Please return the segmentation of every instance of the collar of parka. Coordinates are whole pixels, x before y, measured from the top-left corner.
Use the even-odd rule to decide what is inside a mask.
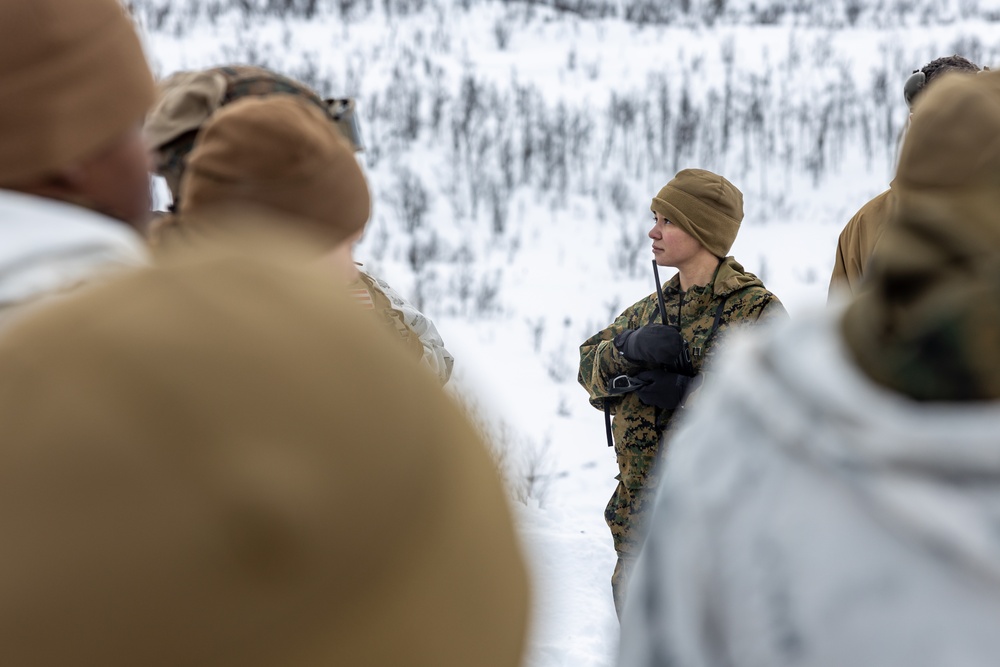
[[[764,286],[761,280],[755,275],[746,271],[742,265],[732,256],[727,256],[721,260],[710,283],[699,286],[693,286],[683,293],[689,297],[710,292],[713,297],[725,297],[751,286]],[[664,286],[664,293],[681,294],[679,274],[675,274]]]

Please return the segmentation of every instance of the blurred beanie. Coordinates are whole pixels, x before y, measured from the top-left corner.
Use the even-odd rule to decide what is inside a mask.
[[[893,185],[897,201],[896,217],[890,220],[872,260],[868,287],[848,306],[841,326],[848,346],[862,370],[876,382],[917,400],[936,401],[990,400],[1000,399],[1000,352],[995,341],[1000,325],[1000,170],[1000,72],[987,72],[974,76],[945,76],[917,100]]]
[[[0,341],[0,526],[5,544],[0,554],[0,644],[5,665],[121,667],[317,667],[322,665],[436,667],[519,667],[527,625],[528,581],[506,496],[481,437],[434,380],[411,363],[406,352],[298,260],[284,254],[282,237],[270,239],[267,254],[206,245],[17,321]]]
[[[118,0],[3,0],[0,4],[0,186],[18,186],[92,155],[132,128],[138,126],[155,99],[154,82],[133,24]]]
[[[714,255],[721,257],[727,256],[736,237],[743,217],[743,197],[741,191],[723,177],[706,170],[698,169],[686,169],[679,172],[652,200],[651,209],[680,227]]]
[[[242,205],[264,206],[311,223],[310,227],[331,244],[340,243],[362,231],[370,215],[370,196],[364,176],[351,148],[320,110],[291,96],[277,95],[266,97],[248,97],[219,109],[201,129],[182,181],[183,198],[179,208],[180,220],[201,217],[207,210],[221,206]]]
[[[160,81],[157,86],[157,101],[147,117],[143,130],[149,144],[155,151],[157,173],[165,178],[176,203],[180,201],[180,183],[198,131],[219,108],[246,97],[258,97],[274,95],[287,95],[301,99],[328,116],[328,104],[314,91],[303,83],[264,68],[245,65],[232,65],[199,70],[177,72]]]

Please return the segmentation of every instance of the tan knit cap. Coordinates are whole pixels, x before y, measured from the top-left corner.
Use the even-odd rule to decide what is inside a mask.
[[[996,333],[1000,328],[1000,173],[1000,71],[973,76],[945,75],[917,100],[893,187],[897,202],[896,218],[890,220],[872,262],[868,287],[849,307],[842,322],[846,341],[860,365],[875,381],[919,400],[1000,399],[1000,356],[996,344]]]
[[[741,191],[723,177],[703,169],[683,169],[652,199],[651,209],[679,226],[713,254],[719,257],[727,256],[737,235],[743,216],[743,197]]]
[[[210,217],[205,213],[222,206],[253,204],[266,207],[302,219],[334,245],[354,236],[364,228],[370,214],[370,196],[364,176],[351,148],[320,110],[291,96],[276,95],[241,99],[218,110],[200,131],[182,182],[183,197],[179,209],[181,221]]]
[[[0,643],[4,664],[36,667],[278,667],[387,667],[518,667],[527,624],[527,577],[503,490],[479,435],[429,375],[422,372],[396,343],[329,286],[329,279],[303,268],[296,252],[285,258],[282,238],[270,238],[266,252],[212,246],[89,291],[12,325],[0,342],[0,534]]]
[[[155,97],[153,80],[133,25],[118,0],[3,0],[0,4],[0,186],[18,186],[87,157],[106,146],[129,129],[138,126]]]

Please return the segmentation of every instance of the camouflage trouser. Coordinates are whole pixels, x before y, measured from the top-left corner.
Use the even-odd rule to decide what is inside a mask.
[[[622,472],[618,477],[619,483],[605,509],[605,519],[611,531],[618,560],[611,580],[616,612],[621,615],[629,575],[644,541],[644,525],[655,495],[655,490],[646,484],[652,481],[649,477],[650,466],[646,456],[638,466],[635,458],[619,454],[619,464]]]

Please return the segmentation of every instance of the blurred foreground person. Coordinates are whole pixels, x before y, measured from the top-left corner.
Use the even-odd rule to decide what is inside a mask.
[[[160,82],[160,99],[146,121],[145,132],[155,150],[157,169],[170,186],[175,214],[159,220],[151,233],[151,244],[162,249],[189,242],[211,230],[197,222],[201,210],[238,205],[264,206],[294,217],[325,240],[325,260],[363,309],[368,310],[445,383],[449,380],[454,362],[434,324],[386,283],[358,268],[352,257],[353,244],[361,237],[370,215],[369,189],[353,151],[361,149],[360,136],[353,118],[353,105],[344,100],[324,100],[305,85],[259,67],[235,66],[177,73]]]
[[[7,320],[15,308],[36,303],[44,297],[67,290],[109,271],[143,264],[145,260],[144,243],[134,228],[141,228],[150,212],[149,158],[140,130],[143,117],[154,101],[154,83],[133,26],[117,0],[78,0],[70,3],[53,0],[4,0],[0,5],[0,321]]]
[[[839,236],[833,272],[830,283],[828,297],[832,299],[842,296],[850,296],[859,292],[865,278],[870,260],[883,234],[886,222],[894,215],[895,199],[891,183],[890,188],[868,202],[852,217]],[[937,81],[943,74],[952,73],[974,74],[980,71],[980,67],[958,54],[933,60],[922,68],[914,71],[904,84],[903,95],[911,114],[916,100],[923,95],[932,81]]]
[[[1000,653],[1000,445],[1000,141],[1000,73],[943,79],[918,102],[894,184],[899,209],[872,264],[870,286],[845,309],[738,340],[719,363],[719,374],[676,439],[629,596],[622,638],[622,665],[760,665],[928,667],[994,666]]]
[[[327,278],[301,266],[302,249],[285,247],[286,237],[265,239],[269,252],[253,249],[250,240],[225,249],[207,246],[83,291],[13,322],[0,342],[0,524],[4,545],[0,552],[0,641],[4,664],[55,667],[78,665],[169,667],[188,665],[258,667],[519,665],[528,605],[526,576],[503,489],[477,433],[429,375],[402,361],[405,353],[371,322],[354,316],[347,296],[330,292]]]
[[[722,334],[733,327],[785,316],[783,304],[729,254],[743,218],[743,194],[725,178],[703,169],[684,169],[652,199],[653,227],[649,232],[656,265],[678,268],[677,274],[662,286],[662,305],[656,292],[626,309],[610,326],[582,343],[578,380],[589,393],[592,406],[616,416],[608,426],[609,447],[613,442],[620,472],[618,485],[604,512],[612,534],[618,559],[612,579],[615,607],[620,616],[629,573],[642,545],[644,522],[660,476],[655,469],[669,443],[669,438],[684,405],[692,378],[702,373]]]

